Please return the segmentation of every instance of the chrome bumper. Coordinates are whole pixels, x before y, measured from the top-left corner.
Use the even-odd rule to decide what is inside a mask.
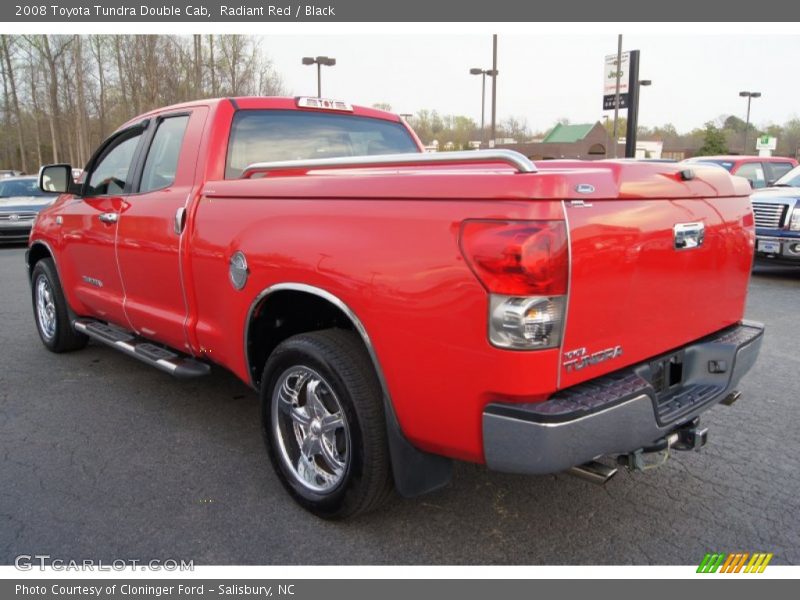
[[[483,414],[484,455],[488,468],[498,471],[533,474],[556,473],[603,455],[625,454],[653,444],[728,396],[755,362],[761,347],[764,327],[761,323],[743,322],[666,355],[561,391],[545,402],[525,404],[495,403],[487,405]],[[671,356],[680,356],[682,372],[681,383],[658,392],[653,383],[657,366]]]
[[[757,235],[756,240],[756,257],[781,261],[800,262],[800,237],[788,237],[764,235]],[[762,250],[760,242],[773,242],[778,244],[778,250],[770,252]]]

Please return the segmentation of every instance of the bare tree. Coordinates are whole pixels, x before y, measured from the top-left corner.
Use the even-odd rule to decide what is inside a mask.
[[[5,68],[11,95],[11,102],[16,126],[17,140],[20,164],[22,172],[27,172],[27,160],[23,137],[23,126],[16,86],[14,71],[11,60],[10,41],[10,36],[2,36],[2,44],[0,48],[2,51]]]
[[[229,95],[281,95],[284,91],[282,80],[263,51],[260,40],[252,36],[80,35],[4,35],[0,41],[0,73],[3,95],[0,108],[0,168],[30,169],[32,163],[68,161],[73,164],[85,164],[93,148],[114,129],[135,115],[153,108],[202,98]]]

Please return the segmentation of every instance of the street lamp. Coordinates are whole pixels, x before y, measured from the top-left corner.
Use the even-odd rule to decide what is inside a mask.
[[[741,91],[739,93],[739,97],[748,97],[747,106],[746,125],[744,133],[743,153],[746,154],[747,152],[747,140],[750,120],[750,116],[751,102],[752,98],[757,98],[761,97],[761,92]]]
[[[473,75],[482,75],[481,114],[481,141],[484,141],[485,137],[485,88],[486,76],[494,77],[498,74],[498,70],[491,69],[471,68],[469,72]]]
[[[325,56],[317,56],[316,58],[312,57],[302,57],[302,65],[317,65],[317,70],[318,92],[317,97],[321,97],[321,66],[334,66],[337,59]]]

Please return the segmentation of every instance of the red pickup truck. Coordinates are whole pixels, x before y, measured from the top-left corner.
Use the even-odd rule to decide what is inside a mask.
[[[232,98],[188,103],[147,113],[125,124],[94,153],[80,183],[73,182],[69,165],[49,165],[40,171],[40,186],[62,194],[35,222],[26,256],[38,332],[46,348],[58,353],[82,348],[92,338],[180,378],[207,375],[211,363],[227,368],[259,392],[266,445],[279,478],[298,502],[321,517],[344,518],[378,506],[394,489],[409,497],[439,488],[450,480],[453,459],[477,462],[499,471],[538,474],[567,471],[603,482],[621,465],[638,470],[655,459],[650,452],[700,448],[707,438],[697,416],[718,402],[733,403],[739,380],[753,364],[761,346],[763,325],[742,321],[755,243],[749,185],[721,169],[653,163],[559,161],[537,165],[509,150],[425,154],[414,132],[394,114],[317,98]]]

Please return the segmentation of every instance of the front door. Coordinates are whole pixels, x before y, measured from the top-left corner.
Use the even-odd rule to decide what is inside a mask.
[[[106,142],[90,163],[81,197],[77,195],[61,212],[61,237],[64,242],[59,265],[65,280],[72,282],[75,297],[92,316],[125,327],[129,327],[124,310],[124,291],[116,259],[115,244],[120,212],[130,190],[133,167],[142,139],[143,128],[139,126],[118,133]]]

